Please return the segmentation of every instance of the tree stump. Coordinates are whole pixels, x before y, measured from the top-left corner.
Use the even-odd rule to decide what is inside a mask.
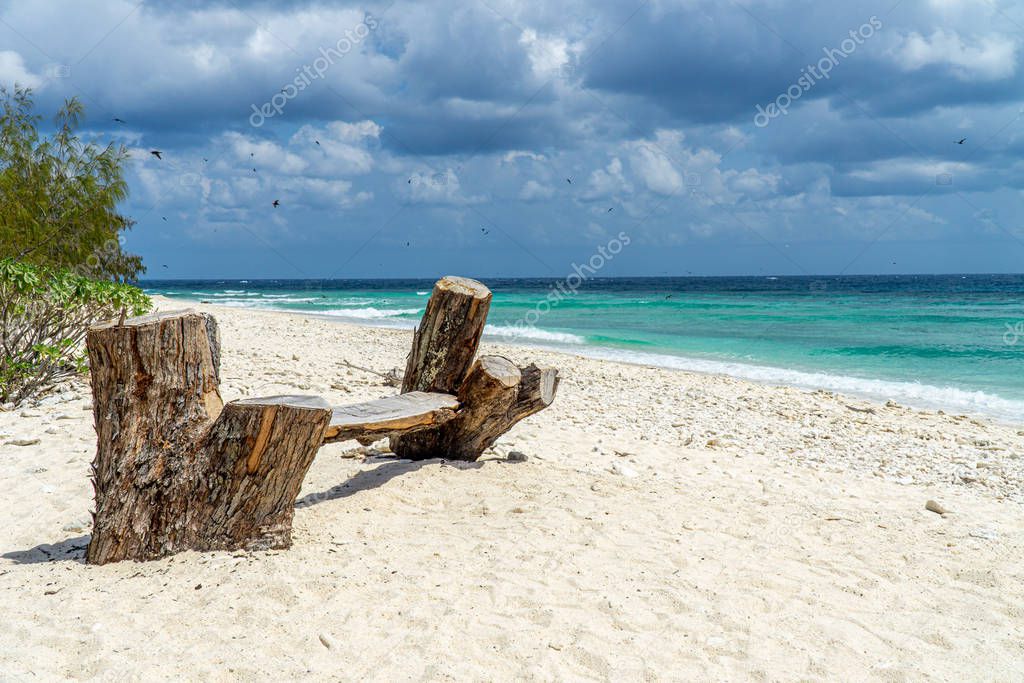
[[[417,391],[455,394],[472,363],[482,336],[492,296],[490,290],[481,283],[467,278],[447,276],[436,283],[420,324],[414,332],[413,345],[408,358],[402,386],[402,393]]]
[[[92,467],[96,504],[92,536],[85,556],[88,563],[154,559],[185,550],[269,549],[289,547],[295,499],[305,475],[322,442],[332,412],[328,405],[318,397],[283,396],[223,403],[219,393],[219,340],[214,317],[188,311],[147,316],[91,327],[87,337],[93,393],[93,412],[99,447]]]
[[[391,438],[391,450],[401,457],[417,460],[438,457],[474,461],[501,436],[519,421],[550,405],[555,397],[559,380],[557,369],[532,365],[519,369],[508,359],[497,356],[484,356],[472,364],[484,328],[491,298],[491,292],[481,283],[463,278],[444,277],[435,287],[420,325],[414,335],[413,350],[408,359],[402,393],[418,390],[456,393],[460,406],[455,418],[439,426]]]

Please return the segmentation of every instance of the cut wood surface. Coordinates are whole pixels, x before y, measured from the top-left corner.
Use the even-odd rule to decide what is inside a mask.
[[[411,392],[368,402],[335,407],[324,437],[324,443],[353,439],[374,440],[392,435],[440,425],[454,417],[459,404],[455,396],[448,394],[417,392]]]
[[[294,502],[304,476],[322,442],[331,414],[328,404],[316,397],[273,397],[222,404],[218,386],[219,343],[216,323],[212,316],[186,311],[159,314],[94,326],[87,335],[98,447],[92,468],[96,503],[92,535],[86,553],[87,563],[155,559],[183,550],[288,548]]]

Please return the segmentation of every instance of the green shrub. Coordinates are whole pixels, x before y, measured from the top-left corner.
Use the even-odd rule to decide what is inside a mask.
[[[83,372],[88,364],[82,343],[89,326],[100,321],[117,317],[124,311],[129,316],[144,314],[151,309],[151,302],[140,289],[126,284],[88,279],[67,270],[49,270],[8,259],[0,261],[0,402],[20,402],[35,395],[56,381]]]
[[[41,126],[42,118],[34,112],[33,91],[15,86],[13,93],[0,85],[0,257],[55,268],[76,268],[79,274],[99,279],[132,280],[145,271],[141,258],[122,250],[124,233],[134,225],[133,220],[119,213],[118,206],[128,196],[128,184],[124,177],[130,158],[129,150],[120,143],[99,144],[98,136],[88,135],[84,141],[78,133],[86,112],[81,102],[73,98],[65,102],[58,112],[52,128]]]

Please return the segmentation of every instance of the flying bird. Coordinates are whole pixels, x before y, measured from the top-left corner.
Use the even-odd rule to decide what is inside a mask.
[[[955,142],[957,143],[954,144],[958,144],[963,145],[965,142],[967,138],[965,137]]]
[[[255,174],[257,171],[257,170],[254,166],[253,169],[252,169]]]
[[[279,200],[275,199],[272,204],[273,207],[277,208],[280,204]]]
[[[165,216],[163,217],[162,218],[163,221],[167,221],[167,219]]]
[[[571,178],[566,178],[566,182],[570,184],[572,184],[572,182]]]
[[[202,159],[204,163],[208,162],[208,159],[206,158],[204,158]]]
[[[489,231],[485,228],[481,228],[482,233],[486,235],[487,234],[489,234]]]
[[[168,268],[168,267],[166,264],[162,264],[163,269],[164,268]]]
[[[150,154],[154,156],[158,159],[162,159],[162,152],[159,150],[151,150]]]
[[[127,122],[122,119],[117,117],[114,117],[113,120],[115,122],[122,123],[120,124],[124,124]]]
[[[608,207],[607,213],[608,213],[612,212],[614,207],[610,207],[609,209]]]
[[[314,140],[315,144],[318,146],[320,146],[320,144],[319,140]]]

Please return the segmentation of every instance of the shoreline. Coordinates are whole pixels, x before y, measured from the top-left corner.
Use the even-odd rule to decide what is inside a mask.
[[[897,480],[908,482],[915,476],[922,481],[962,483],[961,474],[974,481],[974,475],[962,473],[962,467],[976,468],[979,461],[989,460],[992,453],[983,451],[994,443],[987,435],[1003,434],[1006,440],[995,448],[1018,455],[1000,464],[1009,478],[999,485],[1000,496],[1024,503],[1024,439],[1024,427],[986,416],[952,413],[942,410],[926,409],[821,389],[809,389],[783,384],[760,382],[718,373],[706,373],[593,357],[560,349],[496,340],[485,335],[479,352],[506,356],[516,362],[528,363],[531,358],[561,368],[579,367],[588,374],[624,377],[633,377],[633,381],[672,387],[649,401],[660,404],[666,401],[675,401],[684,412],[695,400],[697,412],[714,404],[716,428],[707,432],[707,441],[715,442],[721,431],[736,439],[721,444],[733,449],[772,450],[760,442],[765,438],[758,421],[748,425],[737,421],[728,403],[755,401],[762,406],[782,404],[777,414],[789,422],[802,411],[822,417],[831,412],[828,426],[818,427],[817,432],[832,430],[842,417],[869,442],[877,440],[870,423],[864,424],[862,416],[875,416],[883,420],[898,417],[905,430],[917,434],[922,421],[940,430],[945,426],[970,425],[981,432],[975,437],[956,439],[957,447],[980,445],[974,458],[928,453],[931,464],[943,463],[943,467],[929,472],[913,450],[900,453]],[[355,341],[370,339],[401,354],[386,367],[382,365],[375,370],[403,369],[412,329],[372,326],[296,311],[270,311],[213,304],[195,304],[194,308],[210,312],[226,322],[236,320],[236,315],[249,321],[264,319],[271,328],[274,320],[291,320],[302,326],[324,324],[336,338]],[[843,468],[877,477],[888,477],[884,470],[868,464],[877,462],[893,464],[885,453],[873,453],[865,460],[860,445],[849,444],[844,453],[829,457],[811,456],[807,462],[831,464],[841,460]],[[180,308],[180,300],[154,296],[155,304],[165,310]],[[837,445],[827,434],[810,436],[810,441],[820,446]],[[799,434],[799,443],[791,443],[788,449],[797,453],[807,450],[807,435]],[[278,387],[291,390],[304,388],[283,381]],[[266,394],[271,385],[241,397]],[[758,412],[757,407],[743,406],[748,411]],[[685,418],[674,428],[693,421]],[[689,435],[696,440],[699,431]],[[830,411],[822,410],[826,402]],[[788,430],[792,425],[779,425]],[[981,467],[994,467],[983,462]]]
[[[493,343],[536,349],[578,357],[693,374],[731,378],[770,387],[787,387],[808,391],[829,391],[839,393],[852,399],[869,401],[881,405],[892,402],[922,411],[936,411],[988,420],[1010,427],[1024,425],[1024,403],[982,391],[946,386],[790,368],[750,362],[717,360],[653,351],[637,351],[608,346],[538,340],[494,332],[494,326],[489,323],[483,337]],[[239,306],[182,297],[150,296],[155,300],[172,304],[179,302],[215,308],[253,311],[313,318],[359,328],[411,331],[417,322],[411,321],[389,324],[384,317],[375,323],[373,318],[359,319],[317,312],[280,309],[271,307]],[[554,335],[579,336],[572,333],[550,332]]]

